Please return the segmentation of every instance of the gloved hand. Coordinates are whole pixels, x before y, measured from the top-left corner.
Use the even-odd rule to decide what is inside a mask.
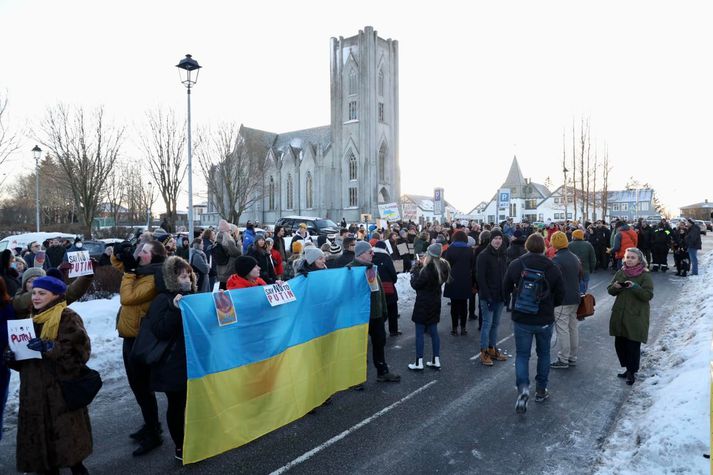
[[[125,241],[117,245],[115,248],[114,254],[118,260],[119,260],[124,264],[124,268],[126,271],[130,271],[136,268],[137,264],[136,260],[133,255],[133,247],[129,241]]]
[[[4,351],[3,356],[3,360],[7,363],[12,363],[16,360],[15,353],[8,348]]]
[[[28,342],[27,347],[28,349],[41,352],[41,353],[45,353],[51,351],[54,347],[54,342],[50,340],[43,340],[39,338],[33,338]]]

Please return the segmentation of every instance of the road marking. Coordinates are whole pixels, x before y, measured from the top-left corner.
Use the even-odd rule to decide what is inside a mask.
[[[502,339],[501,341],[497,342],[496,346],[498,346],[500,345],[507,340],[513,337],[514,335],[515,334],[511,334],[511,335],[507,337]],[[479,353],[469,358],[471,361],[475,361],[480,358],[480,353]]]
[[[353,432],[368,424],[378,418],[410,399],[434,385],[439,380],[434,380],[421,387],[399,400],[360,422],[309,451],[280,468],[272,472],[271,475],[278,475],[286,472],[295,466],[308,460],[316,454],[351,434]]]
[[[604,283],[606,282],[604,281],[600,281],[602,282],[598,282],[598,283],[591,286],[586,290],[590,291],[593,290],[598,287]]]

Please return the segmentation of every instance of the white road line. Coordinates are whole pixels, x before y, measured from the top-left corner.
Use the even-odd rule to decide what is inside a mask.
[[[272,472],[271,475],[278,475],[286,472],[295,466],[308,460],[316,454],[351,434],[353,432],[366,425],[390,411],[401,404],[417,395],[436,383],[439,380],[434,380],[419,388],[406,396],[369,417],[363,420],[357,424],[337,435],[278,469]]]
[[[498,342],[497,342],[496,346],[502,345],[501,344],[514,336],[514,334],[512,334],[507,337],[504,338]],[[480,353],[479,353],[469,358],[472,361],[474,361],[480,358]]]

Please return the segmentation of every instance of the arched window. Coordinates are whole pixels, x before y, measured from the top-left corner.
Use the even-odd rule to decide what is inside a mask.
[[[386,178],[386,145],[382,143],[379,151],[378,160],[379,180],[384,182]]]
[[[311,172],[307,172],[305,189],[306,191],[306,208],[309,209],[313,208],[313,181]]]
[[[292,175],[288,174],[287,180],[286,191],[287,194],[286,199],[287,209],[293,209],[294,207],[293,196],[293,184]]]
[[[354,152],[350,152],[349,159],[349,180],[357,180],[357,166],[358,168],[357,160],[353,153]]]
[[[378,75],[377,84],[378,95],[383,97],[384,95],[384,74],[382,69],[379,69]]]
[[[269,183],[268,204],[268,209],[270,210],[274,210],[275,208],[275,184],[274,179],[271,175]]]
[[[348,90],[349,95],[356,95],[357,93],[358,82],[357,78],[357,74],[355,70],[351,69],[349,73]]]

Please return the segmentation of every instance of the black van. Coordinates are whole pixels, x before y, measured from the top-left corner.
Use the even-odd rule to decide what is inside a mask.
[[[292,235],[298,228],[301,223],[304,223],[307,227],[308,233],[313,236],[334,234],[339,232],[339,226],[331,220],[316,217],[294,216],[287,216],[278,219],[274,226],[280,226],[284,228],[286,236]]]

